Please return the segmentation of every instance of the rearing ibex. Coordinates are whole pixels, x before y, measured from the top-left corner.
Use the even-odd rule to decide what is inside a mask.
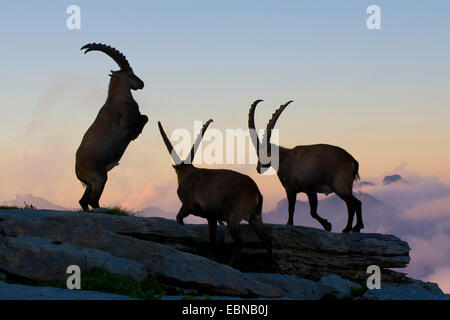
[[[263,198],[255,182],[248,176],[231,170],[219,169],[210,169],[196,168],[192,164],[196,151],[208,126],[213,120],[208,120],[204,125],[200,134],[197,138],[186,160],[182,161],[177,154],[164,131],[160,121],[158,124],[161,135],[168,150],[175,164],[173,167],[177,175],[178,185],[177,193],[182,205],[176,219],[178,223],[183,224],[183,219],[191,214],[207,219],[209,227],[209,237],[211,242],[215,243],[217,222],[226,221],[228,229],[236,244],[233,256],[229,264],[233,264],[238,257],[242,246],[242,238],[240,232],[240,223],[243,219],[247,221],[263,243],[270,258],[272,257],[272,249],[271,242],[264,228],[261,215]]]
[[[99,208],[99,201],[107,179],[107,172],[117,165],[130,142],[138,137],[149,118],[140,113],[138,106],[130,91],[144,88],[144,82],[135,75],[125,56],[114,48],[103,44],[92,43],[84,46],[80,50],[86,49],[85,53],[92,51],[100,51],[111,57],[120,67],[120,71],[111,71],[108,95],[106,102],[100,110],[95,120],[86,132],[76,153],[76,162],[75,169],[77,177],[86,187],[84,194],[79,202],[82,208],[87,211],[90,207]]]
[[[358,170],[360,165],[350,154],[340,147],[324,144],[317,144],[313,145],[299,146],[290,149],[279,146],[279,166],[277,172],[278,177],[286,192],[289,205],[289,218],[287,224],[292,226],[297,193],[303,192],[307,194],[310,206],[310,213],[327,231],[331,231],[332,225],[327,220],[320,217],[317,213],[317,193],[323,193],[328,194],[333,192],[346,202],[348,210],[348,222],[343,232],[358,232],[364,227],[361,210],[361,202],[353,196],[352,189],[354,180],[359,178]],[[257,167],[257,172],[261,173],[271,167],[271,162],[262,165],[260,157],[260,143],[255,128],[254,115],[257,104],[263,100],[256,100],[250,107],[248,123],[252,140],[255,144],[259,159]],[[271,134],[277,120],[282,112],[292,101],[289,101],[276,110],[268,124],[262,140],[263,147],[267,147],[267,153],[269,157],[273,146],[270,142]],[[357,216],[357,224],[352,228],[355,211]]]

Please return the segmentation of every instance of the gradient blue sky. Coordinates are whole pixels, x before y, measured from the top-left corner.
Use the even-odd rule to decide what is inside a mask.
[[[102,42],[115,46],[126,54],[137,75],[145,81],[146,87],[134,94],[142,112],[150,116],[150,122],[139,139],[130,146],[119,167],[112,171],[103,199],[105,205],[121,203],[134,193],[151,187],[170,185],[175,178],[156,126],[156,120],[162,120],[168,130],[183,127],[193,130],[193,121],[214,118],[214,128],[246,128],[248,105],[257,98],[264,99],[255,120],[263,127],[276,106],[289,99],[296,101],[285,112],[278,122],[281,144],[287,146],[324,142],[342,146],[359,159],[362,177],[368,177],[388,173],[404,162],[425,175],[435,175],[450,184],[450,134],[448,128],[450,117],[450,1],[129,1],[15,1],[2,3],[0,13],[0,25],[2,73],[0,77],[2,116],[0,142],[3,152],[0,166],[4,180],[0,187],[0,198],[5,200],[17,193],[32,193],[67,206],[75,207],[83,190],[73,174],[74,155],[82,136],[95,117],[106,97],[109,70],[117,68],[112,60],[99,53],[84,55],[78,49],[87,42]],[[285,195],[275,177],[257,177],[253,166],[233,168],[252,175],[267,195],[269,207]],[[366,9],[371,3],[381,6],[382,30],[370,31],[366,28]],[[66,9],[71,3],[81,6],[82,30],[66,29]]]

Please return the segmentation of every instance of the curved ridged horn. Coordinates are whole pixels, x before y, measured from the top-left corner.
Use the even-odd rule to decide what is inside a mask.
[[[192,163],[194,159],[195,154],[206,130],[211,122],[214,120],[210,119],[203,125],[201,132],[197,137],[193,145],[189,154],[185,161],[185,163]]]
[[[160,121],[158,121],[158,125],[161,135],[166,146],[176,166],[177,165],[183,163],[174,149],[164,130]]]
[[[259,99],[255,101],[254,101],[251,106],[249,112],[248,118],[248,122],[249,132],[251,140],[254,145],[255,146],[258,157],[259,157],[259,139],[255,126],[254,116],[256,107],[259,103],[263,101],[264,100]]]
[[[282,105],[273,113],[272,117],[268,123],[262,141],[262,143],[266,143],[267,151],[268,149],[268,153],[270,156],[270,140],[272,131],[276,123],[276,122],[283,111],[293,100],[291,100]]]
[[[104,44],[90,43],[85,45],[79,50],[83,50],[86,49],[85,54],[88,52],[93,51],[100,51],[106,54],[112,58],[119,66],[121,70],[126,71],[131,70],[131,67],[129,63],[126,58],[121,52],[114,48]]]

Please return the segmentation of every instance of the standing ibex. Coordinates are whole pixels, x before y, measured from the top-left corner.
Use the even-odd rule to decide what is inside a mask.
[[[316,144],[314,145],[298,146],[291,149],[279,146],[279,164],[277,172],[278,177],[286,192],[289,205],[289,218],[287,224],[292,226],[297,193],[303,192],[307,194],[310,206],[310,213],[327,231],[331,231],[332,225],[327,220],[320,217],[317,213],[317,193],[329,194],[333,192],[346,202],[348,213],[348,222],[343,232],[358,232],[364,227],[361,210],[361,202],[353,196],[352,189],[354,180],[359,178],[358,170],[359,164],[350,154],[340,147],[324,144]],[[260,143],[255,128],[254,115],[257,104],[263,100],[256,100],[251,106],[249,113],[248,125],[252,140],[255,144],[259,159],[257,167],[257,172],[261,173],[271,167],[271,163],[261,163],[260,152]],[[289,101],[276,110],[268,124],[261,143],[266,150],[269,157],[274,146],[270,142],[271,134],[277,120],[282,112],[292,101]],[[355,211],[357,216],[357,224],[352,228]]]
[[[264,228],[261,215],[263,198],[255,182],[248,176],[231,170],[219,169],[210,169],[196,168],[192,164],[196,151],[208,126],[213,120],[209,120],[205,123],[186,160],[182,161],[175,151],[160,122],[158,124],[161,135],[168,150],[175,164],[174,168],[177,176],[178,184],[177,194],[182,204],[176,219],[180,224],[184,224],[183,219],[191,214],[207,219],[209,227],[209,237],[211,242],[215,243],[217,222],[225,221],[236,246],[230,264],[231,266],[239,256],[242,245],[242,238],[240,232],[240,223],[243,219],[247,221],[263,243],[270,258],[272,257],[272,249],[271,242]]]
[[[84,194],[79,202],[82,208],[87,211],[90,207],[99,208],[99,201],[107,179],[107,172],[117,165],[130,142],[138,137],[149,118],[140,113],[138,106],[130,91],[144,88],[144,82],[135,75],[125,56],[117,50],[107,45],[94,43],[83,46],[81,50],[86,49],[85,53],[92,51],[100,51],[111,57],[120,67],[120,71],[111,71],[108,95],[106,102],[100,110],[95,120],[86,132],[76,153],[76,162],[75,169],[77,177],[86,187]]]

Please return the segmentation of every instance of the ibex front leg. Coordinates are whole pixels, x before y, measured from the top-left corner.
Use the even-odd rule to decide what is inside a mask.
[[[209,239],[212,244],[214,244],[216,240],[217,221],[217,220],[213,218],[208,218],[209,234]]]
[[[148,121],[148,117],[145,115],[140,115],[139,120],[139,121],[133,128],[131,134],[131,140],[135,140],[141,134],[144,127]]]
[[[297,193],[289,190],[286,190],[286,192],[288,200],[289,207],[288,212],[289,210],[289,216],[288,220],[287,225],[293,225],[294,223],[294,214],[296,202],[296,199]]]
[[[208,221],[209,231],[209,238],[210,242],[211,254],[217,253],[219,249],[216,240],[217,220],[213,218],[208,218],[207,221]]]
[[[311,216],[315,219],[322,225],[325,230],[330,231],[331,231],[332,227],[331,223],[327,222],[329,221],[323,218],[318,215],[317,210],[318,202],[317,193],[307,193],[308,198],[310,206],[310,212]]]
[[[232,257],[228,264],[231,266],[235,263],[239,256],[242,248],[242,244],[243,242],[242,237],[240,231],[240,219],[234,218],[236,219],[230,219],[228,222],[228,228],[231,235],[235,243],[235,249]]]
[[[188,208],[184,206],[183,205],[180,209],[178,215],[177,213],[176,221],[180,224],[184,225],[184,221],[183,221],[185,217],[189,216]]]

